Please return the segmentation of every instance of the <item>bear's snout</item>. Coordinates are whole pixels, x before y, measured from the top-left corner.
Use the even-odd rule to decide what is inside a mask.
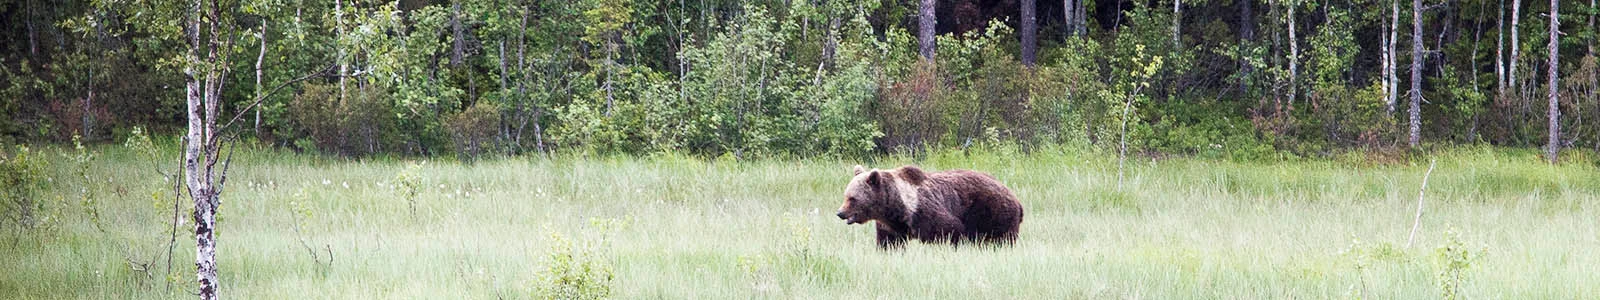
[[[840,219],[845,220],[847,225],[851,225],[860,223],[864,223],[857,216],[841,210],[836,214]]]

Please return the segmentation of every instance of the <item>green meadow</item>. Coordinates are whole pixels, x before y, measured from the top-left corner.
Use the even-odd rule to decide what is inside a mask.
[[[1600,176],[1593,159],[1570,153],[1562,165],[1545,164],[1533,149],[1459,148],[1377,164],[1361,157],[1249,163],[1187,158],[1129,160],[1120,186],[1115,155],[1066,149],[973,151],[855,161],[831,159],[738,161],[666,155],[642,157],[569,156],[492,158],[473,162],[393,159],[345,160],[266,149],[241,149],[232,160],[220,210],[218,256],[224,297],[242,299],[512,299],[590,295],[622,299],[868,298],[877,299],[1578,299],[1600,296]],[[61,155],[71,149],[34,149],[46,162],[37,226],[7,222],[0,241],[0,299],[122,299],[185,298],[194,292],[194,243],[186,215],[171,246],[174,196],[157,166],[172,170],[173,160],[154,161],[117,146],[105,146],[91,163],[79,164]],[[1015,246],[995,249],[913,244],[902,251],[877,250],[871,226],[848,226],[832,214],[855,164],[884,169],[912,163],[931,170],[972,169],[992,174],[1012,188],[1027,208],[1020,238]],[[1419,192],[1431,160],[1437,162],[1428,180],[1419,227],[1411,239]],[[193,207],[186,197],[177,203],[181,212]]]

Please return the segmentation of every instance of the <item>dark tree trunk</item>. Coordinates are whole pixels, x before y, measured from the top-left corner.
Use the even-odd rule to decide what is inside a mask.
[[[1287,13],[1287,28],[1290,53],[1288,61],[1289,67],[1289,77],[1288,108],[1291,112],[1296,102],[1298,91],[1297,77],[1298,71],[1298,60],[1299,52],[1295,18],[1298,1],[1289,1]]]
[[[464,52],[464,32],[460,20],[460,4],[456,3],[452,5],[450,20],[450,24],[453,35],[452,54],[450,58],[450,64],[453,66],[458,66],[462,63]]]
[[[1076,17],[1075,18],[1075,25],[1076,35],[1083,36],[1087,35],[1087,10],[1085,4],[1085,0],[1072,0],[1074,1]]]
[[[1240,41],[1240,45],[1247,45],[1255,39],[1255,28],[1252,4],[1253,0],[1238,0],[1237,3],[1239,7],[1240,15],[1239,35]],[[1253,70],[1253,67],[1245,57],[1247,48],[1242,46],[1238,48],[1240,52],[1239,63],[1240,72],[1239,81],[1239,87],[1240,93],[1244,93],[1248,92],[1248,78]]]
[[[932,61],[935,56],[936,43],[935,30],[936,21],[935,16],[935,10],[936,0],[920,0],[920,4],[918,8],[919,27],[918,29],[919,53],[925,60]]]
[[[1031,68],[1035,65],[1037,46],[1036,0],[1021,0],[1021,15],[1020,36],[1021,60],[1024,65]]]
[[[1076,31],[1075,20],[1076,13],[1075,12],[1075,0],[1063,0],[1063,13],[1065,30],[1066,34],[1064,36],[1068,39],[1075,35]]]
[[[93,103],[95,94],[94,73],[95,66],[91,65],[88,69],[88,75],[86,84],[87,92],[81,103],[82,109],[81,121],[82,139],[86,141],[93,140],[94,134],[93,130],[95,121],[94,114]]]

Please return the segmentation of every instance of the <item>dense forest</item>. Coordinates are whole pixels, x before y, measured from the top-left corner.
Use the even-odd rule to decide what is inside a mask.
[[[563,151],[633,154],[680,152],[706,156],[764,157],[843,156],[980,146],[1031,147],[1065,144],[1163,154],[1243,159],[1332,155],[1339,152],[1465,144],[1600,150],[1600,105],[1595,57],[1596,0],[1268,0],[1048,1],[1026,0],[789,0],[775,1],[681,0],[415,0],[73,1],[3,0],[0,11],[0,142],[119,141],[135,128],[178,136],[186,125],[185,80],[204,75],[225,136],[298,150],[349,156],[518,154]]]

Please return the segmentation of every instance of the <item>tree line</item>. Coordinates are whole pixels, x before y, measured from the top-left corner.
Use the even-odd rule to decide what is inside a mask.
[[[182,187],[193,201],[198,297],[213,300],[218,294],[215,224],[234,144],[241,138],[301,150],[356,156],[380,154],[459,155],[569,151],[608,153],[685,152],[708,156],[748,157],[842,155],[979,146],[1077,145],[1239,159],[1326,154],[1352,149],[1418,148],[1426,143],[1543,146],[1552,162],[1563,147],[1600,147],[1596,118],[1595,5],[1490,0],[1334,1],[1290,0],[1093,1],[923,0],[913,2],[802,0],[770,1],[609,0],[313,1],[296,0],[86,1],[7,0],[0,3],[0,142],[103,140],[140,135],[144,126],[183,136]],[[26,147],[0,161],[28,163]]]
[[[671,151],[710,156],[842,156],[988,145],[1076,144],[1156,153],[1241,158],[1326,155],[1343,151],[1477,143],[1545,148],[1553,160],[1559,148],[1600,148],[1600,104],[1594,59],[1596,1],[1448,0],[1166,0],[1146,1],[928,0],[906,1],[777,0],[765,1],[697,0],[406,0],[74,1],[0,0],[0,100],[0,134],[6,141],[114,141],[135,126],[176,134],[190,123],[185,93],[196,88],[222,118],[221,135],[299,150],[350,156],[383,154],[464,156],[571,151],[636,154]],[[200,67],[223,74],[194,88],[183,83]],[[193,17],[215,26],[189,26]],[[216,38],[192,39],[194,31]]]

